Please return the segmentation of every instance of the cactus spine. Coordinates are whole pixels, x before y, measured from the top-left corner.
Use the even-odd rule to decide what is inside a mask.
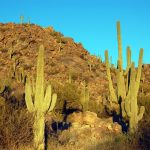
[[[39,49],[39,51],[37,63],[37,72],[35,88],[35,94],[32,90],[33,88],[31,87],[30,80],[28,79],[25,86],[25,99],[27,107],[30,113],[31,112],[35,113],[35,118],[34,125],[33,130],[34,128],[34,148],[37,150],[44,150],[45,146],[44,135],[45,124],[44,117],[46,113],[52,111],[55,106],[57,97],[57,94],[53,94],[52,96],[52,92],[51,85],[48,85],[44,96],[44,61],[44,48],[42,44]],[[32,99],[33,97],[34,95],[34,99]]]
[[[111,105],[114,110],[124,117],[128,117],[129,119],[129,130],[132,134],[133,133],[135,132],[137,128],[138,122],[142,117],[144,113],[145,109],[143,106],[140,109],[139,114],[138,116],[138,111],[137,98],[139,89],[141,74],[142,67],[143,49],[141,48],[140,50],[138,66],[137,73],[136,73],[133,61],[131,64],[131,52],[130,47],[127,47],[127,66],[125,72],[123,69],[122,52],[121,39],[120,22],[117,22],[117,27],[118,47],[118,65],[116,73],[117,73],[117,93],[116,93],[114,88],[113,87],[113,83],[111,77],[110,71],[110,67],[109,60],[108,51],[105,51],[105,61],[106,65],[107,77],[109,82],[110,102]]]

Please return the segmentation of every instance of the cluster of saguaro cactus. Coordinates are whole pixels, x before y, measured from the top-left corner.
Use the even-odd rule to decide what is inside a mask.
[[[82,105],[83,109],[83,111],[87,111],[88,110],[89,100],[89,90],[88,86],[85,81],[84,82],[83,86],[84,86],[82,91],[81,94],[80,101]]]
[[[141,74],[142,65],[143,49],[141,48],[140,50],[138,66],[137,73],[134,66],[134,62],[131,62],[131,52],[130,47],[127,47],[127,66],[125,71],[124,72],[123,67],[122,50],[121,39],[120,22],[117,22],[117,26],[118,48],[118,66],[116,71],[117,87],[117,93],[113,86],[113,83],[111,77],[110,70],[110,66],[108,54],[108,51],[105,51],[105,60],[107,73],[107,77],[109,82],[110,100],[110,102],[114,109],[117,109],[114,111],[116,111],[124,117],[128,117],[129,121],[129,131],[133,133],[134,132],[135,132],[137,128],[138,122],[142,117],[144,113],[145,109],[143,106],[139,109],[139,113],[138,111],[137,98],[139,89]]]
[[[35,87],[32,87],[30,81],[30,80],[28,77],[27,79],[25,87],[25,99],[27,107],[30,113],[31,112],[35,113],[34,128],[33,126],[34,134],[34,148],[37,150],[44,150],[45,146],[44,132],[45,128],[45,115],[47,112],[51,112],[55,106],[57,97],[57,94],[52,94],[52,90],[51,85],[48,85],[48,86],[45,92],[44,85],[44,48],[42,44],[39,49],[39,51],[37,63],[37,73]],[[35,91],[32,90],[35,89]]]

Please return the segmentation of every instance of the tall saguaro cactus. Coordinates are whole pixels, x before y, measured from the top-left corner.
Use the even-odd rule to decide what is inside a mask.
[[[129,131],[133,133],[134,132],[135,132],[137,128],[138,122],[142,117],[144,113],[145,109],[144,106],[140,108],[139,115],[138,112],[137,98],[139,89],[141,74],[142,67],[143,49],[141,48],[140,50],[138,66],[137,72],[136,72],[133,61],[131,64],[131,52],[130,47],[127,47],[127,66],[125,72],[123,69],[122,50],[121,39],[120,22],[117,22],[117,28],[118,48],[118,64],[116,72],[117,86],[117,92],[115,91],[111,77],[110,71],[110,67],[109,60],[108,51],[105,51],[105,61],[106,65],[107,77],[109,82],[110,102],[111,105],[114,110],[116,108],[120,110],[115,110],[115,111],[120,113],[123,117],[128,117],[129,119]]]
[[[30,80],[28,78],[25,87],[25,99],[27,107],[30,113],[31,112],[35,113],[35,117],[33,129],[34,131],[34,148],[37,150],[44,150],[45,146],[44,132],[45,128],[45,122],[44,117],[46,113],[52,111],[55,106],[57,97],[57,94],[54,93],[52,96],[52,92],[51,85],[48,85],[48,86],[45,93],[44,84],[44,48],[42,44],[39,49],[37,64],[37,72],[35,88],[31,86]],[[35,89],[35,91],[31,90],[34,89]]]

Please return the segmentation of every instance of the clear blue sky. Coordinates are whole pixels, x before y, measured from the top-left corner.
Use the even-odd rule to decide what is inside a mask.
[[[86,49],[92,54],[100,54],[104,59],[104,51],[108,48],[109,53],[112,57],[113,62],[116,62],[117,56],[117,44],[116,25],[116,21],[120,20],[121,24],[122,34],[122,39],[124,58],[125,60],[126,48],[128,45],[131,46],[132,52],[132,56],[133,60],[137,61],[140,47],[144,48],[144,63],[150,63],[150,0],[5,0],[1,1],[0,18],[0,22],[6,23],[7,22],[11,22],[20,23],[20,15],[24,15],[26,23],[30,16],[31,23],[35,23],[44,27],[49,26],[53,26],[56,31],[60,31],[66,36],[72,37],[77,42],[81,42]]]

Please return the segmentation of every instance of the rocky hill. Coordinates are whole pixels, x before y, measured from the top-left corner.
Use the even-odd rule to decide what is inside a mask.
[[[70,74],[74,83],[81,89],[83,85],[84,80],[88,82],[90,94],[90,100],[96,103],[102,103],[103,99],[105,99],[108,94],[108,84],[106,74],[105,64],[98,57],[90,55],[90,53],[83,47],[81,43],[75,43],[73,39],[69,37],[64,37],[60,32],[56,32],[52,27],[43,28],[37,25],[31,24],[20,24],[8,23],[6,24],[0,23],[0,77],[1,83],[5,79],[11,67],[15,65],[16,69],[17,68],[23,67],[26,74],[30,74],[35,75],[36,71],[37,52],[38,52],[39,45],[43,44],[45,48],[45,76],[47,81],[53,81],[57,82],[61,84],[68,82],[69,76]],[[150,93],[148,86],[150,81],[150,65],[144,65],[143,67],[142,84],[141,91],[146,94]],[[112,67],[113,80],[115,83],[115,71]]]
[[[46,84],[51,83],[53,88],[52,90],[57,93],[57,102],[54,111],[45,115],[45,121],[46,125],[45,132],[46,145],[47,149],[59,149],[57,150],[72,149],[116,149],[117,146],[120,149],[139,149],[139,145],[143,150],[143,145],[149,146],[150,128],[149,130],[150,98],[150,64],[143,64],[141,82],[138,99],[138,103],[145,106],[145,110],[144,118],[140,123],[139,127],[140,136],[138,135],[133,138],[125,137],[121,133],[127,131],[127,125],[120,121],[117,115],[113,114],[113,120],[110,116],[109,101],[108,83],[105,64],[99,57],[90,55],[90,53],[83,47],[81,43],[76,43],[72,38],[63,36],[60,32],[56,32],[52,27],[43,28],[37,25],[31,24],[20,24],[8,23],[6,24],[0,23],[0,112],[0,130],[0,149],[19,149],[18,146],[22,150],[33,149],[32,143],[33,135],[33,116],[26,111],[25,98],[24,91],[26,76],[31,77],[31,81],[35,80],[36,72],[37,58],[39,47],[42,43],[45,49],[45,76]],[[86,83],[89,88],[89,106],[88,111],[83,111],[80,100],[85,83]],[[111,75],[115,87],[116,84],[116,70],[113,64],[111,64]]]

